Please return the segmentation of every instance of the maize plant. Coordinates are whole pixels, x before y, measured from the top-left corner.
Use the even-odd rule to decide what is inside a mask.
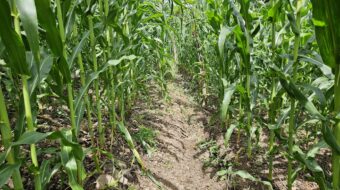
[[[168,84],[179,75],[184,85],[197,102],[197,109],[205,109],[207,122],[203,122],[206,142],[199,144],[209,152],[203,166],[214,167],[219,180],[225,180],[228,187],[236,189],[304,189],[310,184],[323,189],[340,189],[340,28],[336,25],[340,20],[340,3],[336,0],[257,0],[142,0],[0,0],[0,189],[89,189],[97,176],[106,174],[108,165],[115,171],[123,171],[135,164],[160,188],[158,178],[149,171],[138,150],[146,142],[141,138],[134,140],[136,131],[131,117],[132,111],[140,107],[140,101],[156,98],[151,95],[156,85],[162,99],[171,102]],[[125,152],[126,146],[130,153],[125,164],[120,164],[118,157]],[[111,184],[111,188],[119,188],[120,178]],[[237,176],[249,180],[245,182],[233,176]]]
[[[335,121],[333,129],[333,133],[336,140],[335,144],[333,148],[332,163],[332,179],[334,189],[339,189],[340,181],[339,183],[340,177],[340,159],[338,151],[337,152],[340,136],[340,125],[339,121],[340,101],[340,74],[339,76],[340,69],[339,64],[340,56],[339,51],[340,31],[338,27],[336,27],[336,22],[340,20],[339,6],[339,2],[335,1],[322,1],[312,0],[313,8],[313,22],[315,26],[315,33],[316,37],[320,50],[321,55],[324,63],[331,67],[335,76],[334,81],[334,109]],[[324,138],[330,138],[329,136]]]
[[[325,170],[319,165],[313,150],[319,151],[326,146],[322,145],[323,139],[316,134],[323,134],[326,145],[332,147],[335,156],[338,148],[334,148],[335,130],[334,137],[328,138],[330,131],[328,117],[329,111],[326,106],[333,107],[336,103],[337,95],[331,93],[336,85],[336,68],[327,61],[331,56],[321,59],[325,54],[329,55],[336,49],[330,44],[336,44],[333,38],[336,32],[329,32],[335,24],[329,24],[322,19],[337,17],[328,13],[327,3],[318,2],[319,14],[315,10],[315,2],[303,1],[211,1],[207,0],[194,3],[188,9],[189,13],[182,15],[185,19],[183,24],[178,21],[178,26],[182,26],[182,39],[178,42],[181,44],[180,65],[185,76],[192,79],[192,89],[199,96],[203,94],[194,90],[203,88],[199,73],[201,68],[205,68],[204,82],[206,91],[204,97],[198,97],[209,103],[205,106],[215,110],[216,115],[212,116],[209,125],[214,125],[219,119],[223,126],[225,146],[235,146],[228,142],[233,138],[235,129],[239,132],[235,133],[236,143],[240,143],[242,136],[246,136],[247,148],[246,154],[250,157],[253,148],[259,149],[259,138],[262,133],[268,130],[268,181],[275,186],[275,164],[277,156],[281,155],[287,159],[287,164],[285,168],[287,179],[286,189],[292,189],[299,173],[308,172],[317,183],[322,190],[331,187]],[[309,149],[302,149],[301,145],[309,141],[300,135],[301,131],[306,131],[309,138],[315,139]],[[196,38],[203,42],[200,56],[194,54],[200,51],[191,51],[187,48],[195,45]],[[224,175],[239,173],[230,170],[226,164],[219,174]],[[191,27],[196,22],[200,22],[200,30]],[[242,155],[237,155],[235,160],[236,164]],[[265,117],[261,116],[261,110],[265,110]],[[327,35],[317,33],[322,29]],[[316,26],[315,34],[311,22]],[[335,171],[333,178],[338,178]],[[197,15],[204,18],[196,19]],[[321,47],[320,40],[325,46]],[[244,129],[246,135],[241,134]],[[221,161],[219,167],[225,163]],[[328,101],[334,99],[335,103]],[[251,178],[241,175],[247,179]],[[314,16],[323,14],[324,16]],[[333,2],[328,4],[337,4]]]
[[[0,3],[1,13],[0,17],[1,27],[0,37],[1,79],[0,97],[1,105],[1,139],[5,151],[1,154],[1,174],[0,187],[4,186],[11,177],[13,181],[14,189],[24,189],[29,188],[46,189],[53,175],[66,173],[68,184],[72,189],[82,189],[88,177],[85,172],[84,159],[89,156],[84,152],[85,146],[81,145],[79,139],[83,137],[83,131],[89,132],[90,138],[90,148],[88,152],[96,166],[96,172],[101,172],[102,168],[101,157],[106,155],[103,151],[112,149],[119,131],[123,136],[141,168],[145,168],[125,123],[126,114],[134,103],[139,94],[145,92],[145,86],[152,77],[162,77],[158,84],[166,91],[164,77],[167,73],[168,64],[167,57],[167,49],[161,50],[159,41],[149,37],[152,34],[159,37],[167,43],[165,34],[172,35],[166,14],[170,9],[168,4],[164,2],[163,6],[157,1],[140,2],[136,1],[75,1],[5,0]],[[65,120],[70,124],[57,129],[51,126],[43,130],[39,121],[44,111],[42,107],[48,106],[66,106]],[[60,143],[51,154],[56,156],[44,161],[46,151],[41,142],[50,142],[57,139]],[[33,185],[29,187],[23,183],[21,171],[28,171],[34,180]],[[29,157],[22,150],[29,145]],[[10,97],[10,92],[17,92],[14,97]],[[65,188],[63,181],[58,188]],[[109,123],[104,122],[104,118],[109,118]],[[86,114],[86,123],[83,119]],[[106,135],[108,130],[110,135]]]

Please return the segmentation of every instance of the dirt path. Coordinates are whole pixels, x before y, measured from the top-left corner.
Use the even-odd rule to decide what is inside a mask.
[[[150,156],[144,154],[143,159],[150,170],[156,179],[163,184],[163,189],[180,190],[219,190],[226,189],[224,182],[218,182],[215,177],[203,169],[203,159],[207,158],[208,154],[200,154],[198,149],[196,148],[196,144],[205,139],[205,134],[203,130],[203,124],[207,121],[206,114],[197,105],[183,88],[180,82],[173,82],[168,85],[170,102],[166,103],[161,100],[152,103],[152,107],[148,109],[140,111],[139,116],[145,126],[150,127],[158,131],[158,135],[157,139],[158,143],[157,150]],[[158,189],[156,185],[146,176],[138,175],[139,189],[144,190],[149,190]],[[157,97],[150,97],[153,99]]]

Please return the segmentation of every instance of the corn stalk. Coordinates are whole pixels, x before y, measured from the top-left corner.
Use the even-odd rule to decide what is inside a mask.
[[[8,115],[5,101],[4,96],[2,90],[1,83],[0,86],[0,130],[2,138],[2,142],[5,148],[5,151],[9,151],[8,150],[12,141],[12,137],[10,123],[8,117]],[[14,189],[17,190],[22,190],[24,189],[23,184],[21,177],[21,175],[19,169],[18,169],[13,172],[13,177]],[[15,154],[13,150],[12,151],[11,149],[6,158],[8,163],[12,165],[16,164]]]
[[[313,22],[315,26],[315,31],[317,40],[320,50],[320,52],[324,62],[333,69],[333,73],[335,74],[334,85],[334,113],[337,117],[336,122],[333,129],[333,133],[338,145],[340,144],[340,123],[339,121],[340,105],[340,56],[339,52],[340,46],[340,30],[337,24],[340,19],[340,2],[335,0],[329,0],[325,1],[317,0],[312,0],[313,8]],[[337,190],[340,189],[340,154],[333,148],[332,162],[333,182],[333,188]]]

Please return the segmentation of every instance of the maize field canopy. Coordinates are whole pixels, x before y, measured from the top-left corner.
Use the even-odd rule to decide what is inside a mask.
[[[0,190],[46,189],[74,190],[99,189],[166,189],[179,190],[183,189],[222,190],[227,189],[340,190],[340,0],[0,0]]]

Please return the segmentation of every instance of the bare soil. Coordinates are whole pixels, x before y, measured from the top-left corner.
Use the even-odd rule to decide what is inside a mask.
[[[151,172],[156,180],[161,183],[162,189],[181,190],[194,190],[198,189],[211,190],[221,190],[226,188],[225,182],[216,180],[218,179],[210,172],[204,169],[203,165],[203,161],[208,158],[209,154],[201,154],[196,145],[207,137],[204,131],[204,125],[207,121],[207,114],[202,111],[184,89],[182,86],[173,82],[168,84],[168,88],[170,100],[166,101],[159,99],[156,94],[155,97],[151,97],[153,102],[151,107],[139,113],[138,118],[133,118],[140,124],[158,131],[158,146],[156,151],[151,155],[144,155],[143,158],[147,167]],[[147,176],[140,174],[138,177],[138,189],[148,190],[159,189]]]

